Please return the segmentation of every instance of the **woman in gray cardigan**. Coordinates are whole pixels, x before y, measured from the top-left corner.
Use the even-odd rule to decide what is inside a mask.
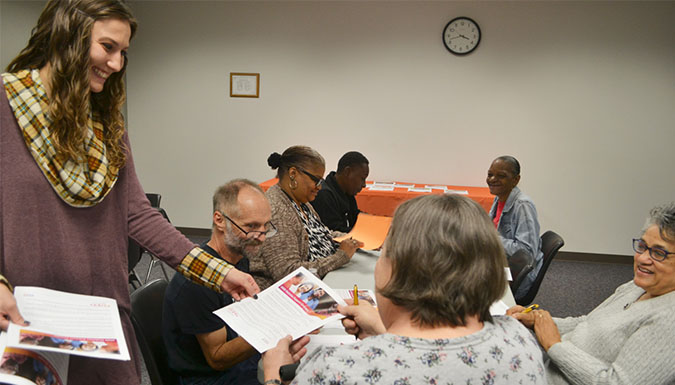
[[[327,273],[347,263],[351,258],[358,247],[362,246],[361,242],[351,239],[344,240],[339,244],[333,241],[333,236],[339,234],[331,231],[321,223],[320,218],[309,203],[315,198],[322,185],[325,171],[325,162],[322,156],[310,147],[302,146],[292,146],[285,150],[283,154],[274,153],[269,156],[268,163],[272,169],[278,169],[277,174],[279,182],[268,190],[266,194],[272,209],[272,221],[278,229],[277,235],[265,241],[261,254],[250,259],[250,272],[262,290],[268,287],[294,270],[301,266],[315,271],[318,276],[322,277]]]
[[[585,317],[553,318],[545,311],[535,311],[523,314],[524,307],[517,306],[507,311],[526,326],[533,329],[541,345],[547,352],[550,359],[547,370],[549,384],[675,384],[675,367],[673,363],[673,349],[675,338],[675,202],[653,209],[640,238],[633,240],[634,256],[634,279],[620,286],[616,292]]]

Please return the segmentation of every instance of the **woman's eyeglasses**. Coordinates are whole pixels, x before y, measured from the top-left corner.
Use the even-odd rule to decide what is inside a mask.
[[[321,187],[325,181],[323,178],[320,178],[312,174],[300,167],[294,167],[306,175],[315,183],[315,187]]]
[[[669,255],[675,254],[675,252],[668,252],[660,248],[652,248],[648,247],[646,243],[641,239],[633,239],[633,247],[634,251],[641,254],[648,250],[649,250],[649,254],[652,259],[656,261],[661,262],[665,260]]]

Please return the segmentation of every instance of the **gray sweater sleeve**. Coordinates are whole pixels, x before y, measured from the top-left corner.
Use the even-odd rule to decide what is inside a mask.
[[[673,365],[672,361],[673,335],[675,335],[675,324],[651,323],[641,327],[628,338],[621,351],[614,361],[610,362],[592,356],[571,343],[564,341],[553,345],[547,352],[549,357],[557,366],[571,384],[639,384],[644,385],[673,383]],[[592,343],[602,344],[604,341],[599,340]]]

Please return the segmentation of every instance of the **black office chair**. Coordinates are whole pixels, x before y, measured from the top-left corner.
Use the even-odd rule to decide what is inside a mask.
[[[163,340],[161,328],[164,297],[168,282],[158,278],[131,293],[131,319],[152,385],[178,385],[177,375],[169,368],[166,348]]]
[[[547,270],[560,248],[564,246],[564,241],[560,235],[552,231],[546,231],[541,237],[541,249],[543,253],[543,261],[542,266],[530,290],[522,297],[515,298],[516,303],[523,306],[529,305],[535,298]]]
[[[129,283],[135,290],[144,283],[142,282],[148,282],[153,268],[158,263],[166,280],[169,280],[169,276],[163,264],[156,257],[149,253],[148,253],[150,260],[144,281],[141,281],[135,270],[135,267],[143,256],[143,254],[148,251],[139,246],[133,239],[129,238],[128,251],[128,261]],[[170,220],[165,210],[159,206],[161,201],[161,194],[155,193],[146,193],[146,197],[150,202],[151,206],[155,208],[170,222]]]
[[[533,256],[523,249],[519,249],[515,254],[508,258],[508,262],[511,273],[512,280],[510,283],[511,292],[515,294],[518,289],[525,278],[533,269]]]
[[[135,290],[139,288],[142,284],[136,272],[135,271],[135,267],[138,263],[142,257],[144,251],[135,241],[129,238],[128,247],[128,282]]]

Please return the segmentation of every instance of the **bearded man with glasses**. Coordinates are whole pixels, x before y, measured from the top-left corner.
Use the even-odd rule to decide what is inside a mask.
[[[524,313],[522,305],[512,308],[506,313],[518,319],[526,326],[533,329],[543,349],[547,351],[550,361],[546,368],[548,384],[639,384],[644,385],[675,384],[675,367],[673,363],[673,347],[675,343],[675,202],[652,209],[643,230],[641,237],[633,240],[634,258],[634,279],[618,287],[614,294],[587,315],[579,317],[552,318],[548,312],[541,310]]]
[[[260,357],[256,350],[240,337],[212,312],[235,301],[226,293],[216,293],[190,281],[180,275],[175,275],[167,288],[163,311],[163,334],[168,353],[169,365],[179,376],[179,384],[257,384],[257,363]],[[271,219],[271,210],[267,199],[258,185],[246,179],[236,179],[218,188],[213,198],[212,233],[210,240],[201,246],[211,255],[224,260],[244,272],[249,272],[249,259],[259,253],[265,240],[278,233]]]

